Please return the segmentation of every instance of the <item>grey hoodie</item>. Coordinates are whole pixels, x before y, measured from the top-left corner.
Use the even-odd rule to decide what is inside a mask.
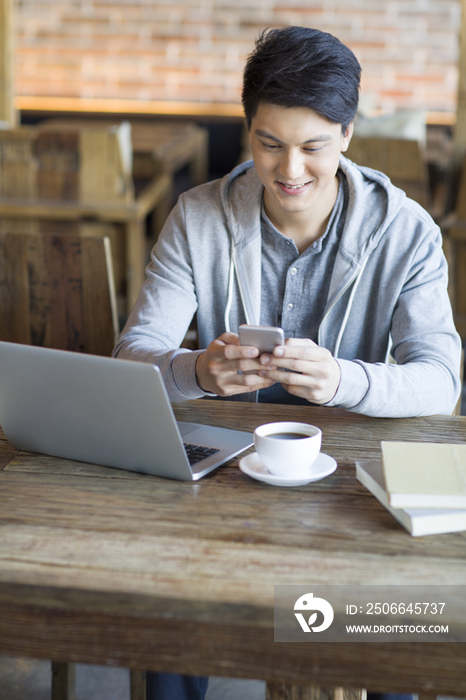
[[[329,404],[372,416],[401,417],[452,413],[459,394],[460,339],[455,329],[447,291],[447,265],[441,249],[441,232],[428,214],[379,172],[356,165],[342,156],[339,164],[347,179],[350,196],[345,225],[333,270],[325,312],[319,331],[319,344],[333,352],[341,367],[341,381],[335,396]],[[115,356],[158,364],[161,369],[172,401],[205,397],[196,382],[195,365],[199,352],[178,348],[196,311],[200,348],[204,348],[227,329],[236,332],[240,323],[260,324],[261,278],[261,250],[260,217],[263,189],[251,161],[240,165],[223,179],[199,186],[182,195],[169,217],[152,253],[146,281],[114,351]],[[390,351],[397,364],[387,362]]]

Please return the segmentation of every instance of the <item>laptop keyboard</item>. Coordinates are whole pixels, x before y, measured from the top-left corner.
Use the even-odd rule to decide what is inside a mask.
[[[193,465],[210,456],[220,451],[219,449],[196,445],[194,444],[184,443],[184,445],[188,459],[191,465]]]

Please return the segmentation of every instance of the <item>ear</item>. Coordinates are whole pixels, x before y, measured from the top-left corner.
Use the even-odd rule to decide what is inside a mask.
[[[345,152],[348,148],[351,138],[353,134],[354,127],[353,126],[353,122],[351,122],[348,126],[345,132],[342,137],[342,143],[341,152]]]

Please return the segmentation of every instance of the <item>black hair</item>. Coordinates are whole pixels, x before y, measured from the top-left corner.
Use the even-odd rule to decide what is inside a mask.
[[[248,57],[244,71],[242,101],[249,129],[260,103],[266,103],[286,107],[307,107],[334,123],[341,124],[344,132],[354,118],[358,106],[361,66],[352,51],[332,35],[316,29],[294,26],[279,29],[265,30],[256,42],[254,51]]]

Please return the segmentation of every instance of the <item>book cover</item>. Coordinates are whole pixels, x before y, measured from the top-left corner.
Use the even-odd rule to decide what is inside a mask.
[[[418,508],[448,508],[459,509],[466,508],[466,444],[451,444],[404,442],[383,442],[382,447],[384,477],[390,505],[397,508],[413,507]]]
[[[385,487],[382,462],[374,461],[357,461],[356,466],[356,475],[361,484],[366,487],[391,514],[412,536],[419,536],[455,532],[466,530],[466,510],[414,508],[395,508],[390,505]]]

